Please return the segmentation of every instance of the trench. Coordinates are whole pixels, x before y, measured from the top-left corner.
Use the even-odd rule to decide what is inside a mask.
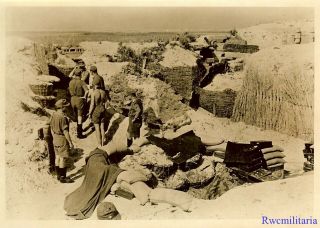
[[[204,178],[201,175],[202,170],[198,169],[204,164],[205,160],[203,155],[204,151],[191,150],[187,150],[183,152],[183,161],[174,161],[172,166],[168,167],[164,167],[152,165],[146,165],[146,168],[150,170],[153,174],[153,177],[146,183],[151,187],[162,186],[186,192],[196,198],[208,200],[216,199],[234,187],[242,185],[249,182],[242,179],[231,169],[227,167],[223,163],[211,161],[210,172],[212,174]],[[54,83],[54,94],[56,100],[63,99],[70,101],[70,95],[68,92],[68,87],[70,80],[68,76],[72,69],[70,68],[48,64],[48,74],[58,77],[60,81]],[[168,180],[175,178],[176,173],[181,173],[188,176],[183,178],[189,181],[180,181],[180,183],[173,183],[174,186],[168,187]],[[66,112],[68,116],[73,122],[77,119],[70,105]],[[171,158],[176,155],[169,148],[164,148],[167,158]],[[177,85],[182,90],[187,90],[191,88],[180,87],[182,83],[191,78],[186,77],[178,82]],[[124,156],[132,156],[123,152],[120,157],[114,158],[114,162],[120,162]],[[200,156],[195,162],[187,162],[187,160],[195,157]],[[190,69],[173,69],[176,71],[186,71],[190,72]],[[113,132],[115,133],[120,125],[115,125]],[[232,111],[226,115],[230,118]],[[173,84],[167,81],[166,81],[167,84]],[[232,100],[235,97],[232,93]],[[111,135],[109,140],[113,140]],[[213,77],[207,80],[211,81]],[[193,146],[191,142],[190,147]]]

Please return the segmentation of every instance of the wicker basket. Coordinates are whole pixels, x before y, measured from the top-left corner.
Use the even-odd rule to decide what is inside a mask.
[[[53,84],[49,83],[43,83],[41,84],[29,84],[29,88],[30,87],[34,94],[42,96],[48,96],[52,95],[53,91]]]
[[[32,99],[38,103],[43,107],[45,108],[49,108],[54,107],[55,102],[56,98],[53,96],[33,96]]]

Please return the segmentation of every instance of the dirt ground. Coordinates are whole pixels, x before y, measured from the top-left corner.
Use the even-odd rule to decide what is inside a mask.
[[[291,178],[270,182],[243,185],[230,190],[217,199],[209,201],[194,199],[192,205],[192,212],[188,213],[167,204],[149,205],[141,206],[136,199],[128,200],[110,195],[104,200],[113,202],[121,214],[123,219],[146,219],[150,220],[161,219],[205,219],[222,218],[260,219],[263,214],[270,216],[284,217],[292,215],[309,216],[313,214],[313,172],[303,173],[303,151],[305,141],[269,130],[264,130],[241,123],[234,123],[227,119],[217,118],[203,109],[188,112],[194,128],[198,135],[208,135],[229,140],[246,141],[257,139],[272,140],[274,144],[282,147],[286,156],[285,169],[289,171]],[[63,204],[65,196],[77,188],[82,182],[81,170],[84,164],[84,157],[94,149],[96,140],[94,133],[81,140],[75,138],[75,122],[71,126],[71,133],[75,146],[79,150],[81,155],[74,168],[69,174],[73,176],[80,175],[73,184],[62,184],[48,174],[46,169],[42,169],[46,162],[33,162],[29,161],[34,141],[37,136],[37,130],[46,120],[45,116],[40,118],[33,114],[21,110],[20,104],[21,98],[36,106],[28,97],[27,81],[36,75],[33,69],[35,62],[24,48],[31,43],[27,40],[10,37],[12,44],[7,51],[6,88],[6,150],[5,157],[6,163],[5,167],[6,177],[6,215],[7,219],[30,220],[62,220],[69,219],[64,215]],[[110,63],[107,68],[109,72],[119,72],[119,66],[114,66]],[[97,220],[95,212],[89,220]],[[108,42],[102,42],[102,45],[108,47]],[[9,90],[13,84],[17,87],[13,90]],[[113,42],[110,49],[114,51],[115,47]],[[234,203],[239,201],[239,205]]]

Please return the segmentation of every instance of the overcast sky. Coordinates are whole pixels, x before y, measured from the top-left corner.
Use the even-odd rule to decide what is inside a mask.
[[[193,7],[186,8],[178,7],[180,8],[136,7],[12,7],[6,9],[6,26],[8,31],[84,31],[117,32],[136,31],[140,32],[155,31],[180,31],[223,30],[250,26],[256,24],[282,20],[309,19],[314,17],[313,8],[257,8],[253,7],[249,8],[237,8],[217,7],[197,8]]]

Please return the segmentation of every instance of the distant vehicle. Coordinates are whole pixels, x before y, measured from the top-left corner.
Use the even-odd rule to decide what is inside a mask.
[[[79,56],[84,52],[84,49],[80,47],[76,47],[75,46],[71,47],[61,47],[61,54],[70,56],[74,57]]]

